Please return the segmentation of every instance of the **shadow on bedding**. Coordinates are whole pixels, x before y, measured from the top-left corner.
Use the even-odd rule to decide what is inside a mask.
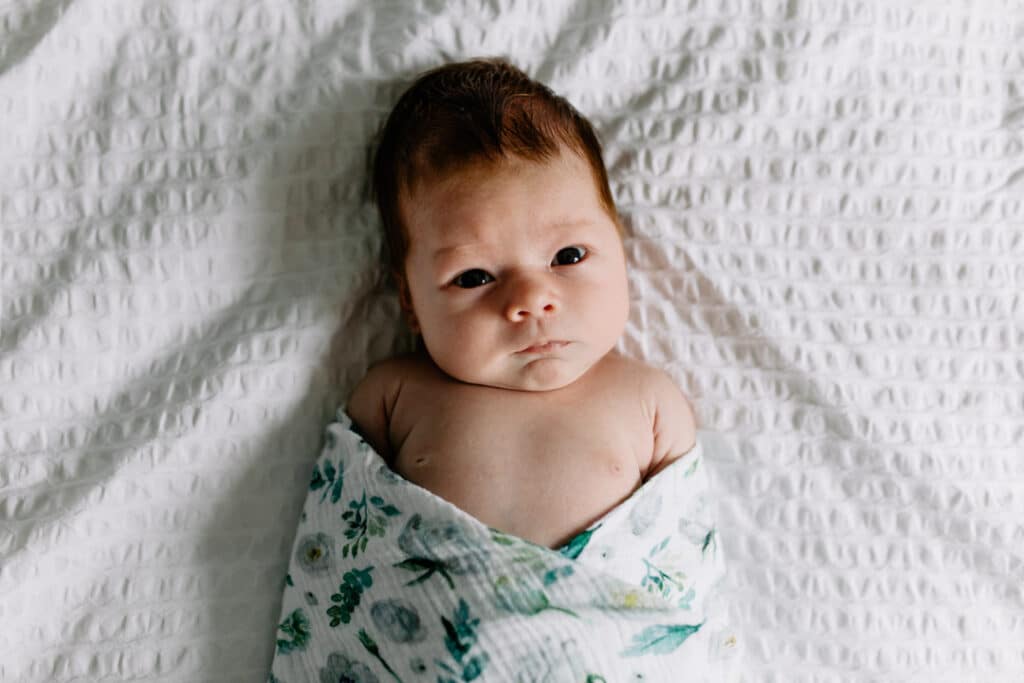
[[[72,0],[38,0],[35,4],[22,9],[21,12],[16,4],[12,12],[0,18],[0,28],[14,26],[18,29],[16,34],[0,34],[0,78],[10,69],[16,66],[32,52],[60,20]]]

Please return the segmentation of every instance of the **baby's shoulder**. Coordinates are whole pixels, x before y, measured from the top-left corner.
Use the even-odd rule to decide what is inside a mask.
[[[666,380],[672,381],[668,373],[645,362],[622,354],[616,351],[611,351],[605,358],[605,371],[621,386],[631,386],[641,392],[649,392],[653,385],[660,384]]]
[[[411,391],[415,395],[414,389],[423,385],[430,372],[430,366],[413,353],[381,360],[373,363],[351,393],[347,401],[346,410],[360,432],[373,448],[389,462],[394,455],[390,445],[391,424],[401,394]]]
[[[670,414],[680,417],[684,422],[693,423],[693,413],[689,399],[681,389],[673,376],[665,370],[636,359],[616,353],[609,355],[609,371],[619,387],[628,387],[635,392],[641,408],[646,416],[653,422],[658,414]]]
[[[430,359],[420,352],[410,352],[377,361],[370,365],[361,383],[373,387],[381,393],[394,397],[404,388],[424,385],[436,379],[437,372]]]
[[[401,375],[403,368],[410,363],[404,355],[385,358],[371,363],[366,373],[366,377],[386,378]]]

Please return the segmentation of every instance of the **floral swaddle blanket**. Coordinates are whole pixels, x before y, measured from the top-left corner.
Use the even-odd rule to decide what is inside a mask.
[[[340,408],[335,422],[327,427],[326,443],[316,464],[297,532],[286,582],[270,680],[274,683],[329,682],[428,681],[432,683],[537,681],[596,683],[723,680],[736,649],[718,587],[724,571],[717,534],[713,524],[701,444],[642,485],[633,495],[556,551],[493,529],[445,500],[394,473],[353,428],[349,416]]]

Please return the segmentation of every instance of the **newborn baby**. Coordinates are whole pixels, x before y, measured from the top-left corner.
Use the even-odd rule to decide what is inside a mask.
[[[447,65],[421,76],[399,101],[385,125],[376,159],[374,183],[402,308],[420,340],[418,352],[374,364],[326,430],[324,446],[313,470],[286,579],[271,680],[375,681],[677,681],[721,681],[735,641],[717,590],[723,571],[704,461],[689,404],[667,374],[614,351],[628,316],[628,290],[621,230],[592,126],[564,100],[504,61],[485,60]]]
[[[406,91],[386,121],[375,160],[374,187],[402,308],[412,331],[420,336],[420,351],[374,364],[352,393],[346,409],[365,439],[395,471],[495,529],[550,548],[558,548],[623,501],[644,482],[695,446],[695,421],[688,402],[667,373],[620,354],[614,349],[628,319],[629,301],[622,229],[611,194],[599,144],[590,123],[561,97],[509,64],[496,59],[445,65],[422,76]]]

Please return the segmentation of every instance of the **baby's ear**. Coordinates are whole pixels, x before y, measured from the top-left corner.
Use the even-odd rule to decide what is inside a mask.
[[[402,272],[393,271],[393,277],[397,287],[400,306],[406,319],[407,324],[412,332],[416,334],[420,334],[420,328],[413,307],[411,297],[407,280]]]

